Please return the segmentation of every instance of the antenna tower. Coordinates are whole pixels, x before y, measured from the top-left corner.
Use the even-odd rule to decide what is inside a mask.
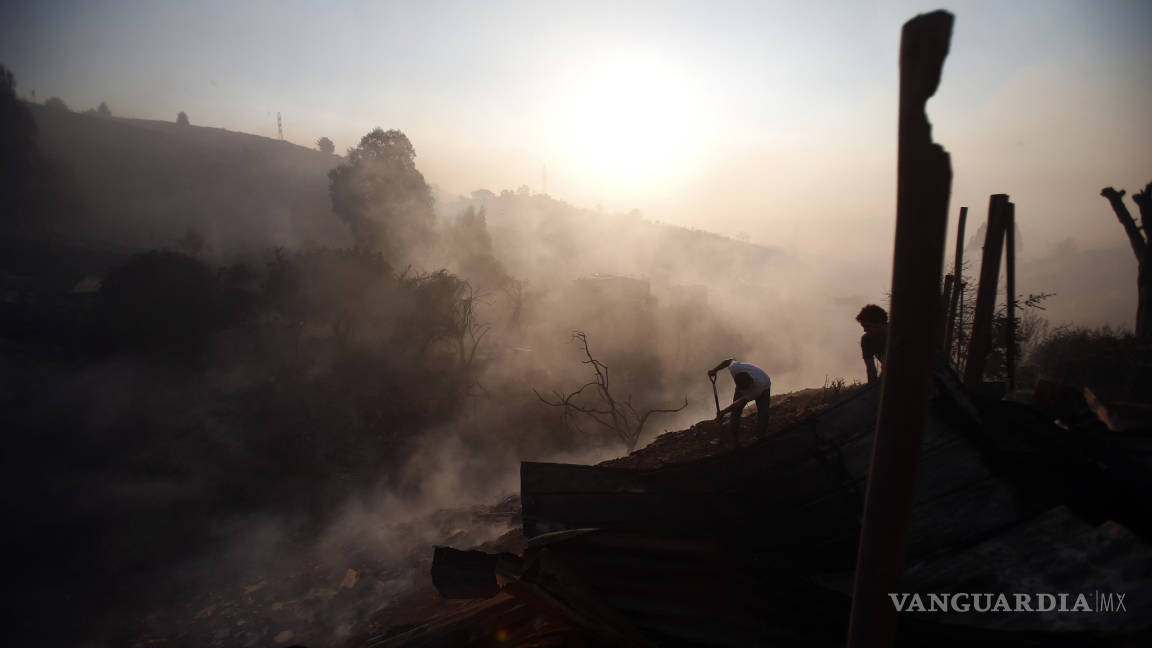
[[[277,125],[278,139],[283,140],[282,120],[280,111],[277,114]]]

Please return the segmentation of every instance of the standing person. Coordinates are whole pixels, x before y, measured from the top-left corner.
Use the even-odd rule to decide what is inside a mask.
[[[716,420],[721,422],[725,414],[732,413],[730,426],[734,442],[738,442],[741,414],[747,403],[754,400],[757,405],[756,437],[760,437],[766,432],[770,402],[771,380],[763,370],[752,364],[739,362],[732,359],[726,359],[708,372],[709,377],[713,379],[718,371],[728,367],[736,387],[733,397],[733,403],[719,413]]]
[[[868,304],[862,308],[856,318],[861,325],[865,332],[861,339],[861,350],[866,369],[868,383],[876,382],[879,378],[875,360],[880,360],[882,370],[885,361],[886,345],[888,330],[888,315],[882,307],[874,304]]]

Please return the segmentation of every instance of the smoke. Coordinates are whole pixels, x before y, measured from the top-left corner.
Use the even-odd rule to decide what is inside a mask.
[[[574,427],[533,393],[569,395],[593,379],[572,331],[584,332],[593,357],[607,367],[611,394],[641,411],[688,405],[682,412],[652,416],[638,445],[716,414],[705,371],[729,356],[759,365],[772,377],[774,394],[863,376],[854,315],[864,303],[885,301],[886,269],[657,223],[636,212],[619,214],[583,209],[528,191],[476,192],[469,198],[441,195],[433,207],[409,149],[374,172],[401,166],[413,198],[380,205],[349,189],[337,218],[328,201],[330,157],[238,145],[237,136],[194,127],[177,134],[186,145],[205,137],[236,156],[184,152],[111,120],[99,129],[124,128],[103,144],[85,140],[84,116],[65,114],[44,130],[47,150],[80,160],[59,182],[68,204],[92,206],[75,235],[126,246],[185,248],[114,263],[96,300],[72,295],[4,311],[12,342],[4,367],[4,419],[20,462],[5,474],[27,559],[14,577],[34,584],[28,597],[31,621],[75,620],[55,628],[66,638],[138,639],[220,646],[285,640],[333,646],[376,609],[424,586],[431,545],[474,546],[515,527],[520,460],[597,462],[624,452],[613,432],[594,425]],[[1067,248],[1021,265],[1021,288],[1057,292],[1075,269],[1112,262],[1112,254]],[[1094,291],[1108,314],[1127,287],[1117,282],[1115,296]],[[349,167],[352,189],[370,181],[371,169]],[[97,170],[106,158],[117,161],[103,183]],[[732,386],[722,376],[718,397],[727,403]],[[1117,259],[1117,272],[1135,273]]]

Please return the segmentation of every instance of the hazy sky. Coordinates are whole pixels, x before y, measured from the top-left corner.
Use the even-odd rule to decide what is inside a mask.
[[[107,102],[115,115],[168,119],[185,110],[195,124],[275,136],[276,111],[283,113],[286,139],[306,146],[326,135],[343,151],[374,126],[402,129],[412,138],[424,176],[448,192],[542,186],[545,165],[548,193],[577,205],[641,211],[650,219],[686,224],[814,255],[831,253],[885,273],[890,261],[894,207],[898,39],[903,21],[941,5],[916,1],[832,3],[716,2],[216,2],[58,2],[4,3],[0,19],[0,60],[16,74],[21,95],[60,96],[76,110]],[[928,106],[936,139],[953,154],[953,210],[968,204],[982,221],[990,193],[1011,193],[1028,254],[1041,255],[1069,236],[1086,248],[1126,246],[1122,232],[1098,192],[1108,184],[1133,191],[1152,179],[1152,37],[1152,1],[1072,2],[949,2],[957,20],[940,90]]]

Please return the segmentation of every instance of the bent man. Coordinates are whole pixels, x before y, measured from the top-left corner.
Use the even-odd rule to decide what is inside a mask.
[[[865,332],[861,339],[861,347],[863,359],[865,364],[868,383],[876,382],[879,377],[875,360],[880,360],[882,370],[885,358],[888,329],[888,315],[882,307],[874,304],[868,304],[862,308],[856,318],[861,325]]]
[[[727,359],[708,371],[709,378],[714,378],[718,371],[728,367],[736,386],[732,404],[719,412],[716,420],[721,422],[726,414],[732,414],[730,426],[734,442],[738,442],[741,414],[748,402],[755,401],[757,405],[756,437],[763,436],[767,428],[771,386],[770,377],[761,369],[754,365]]]

